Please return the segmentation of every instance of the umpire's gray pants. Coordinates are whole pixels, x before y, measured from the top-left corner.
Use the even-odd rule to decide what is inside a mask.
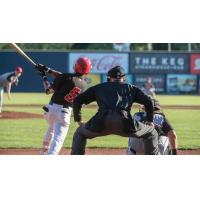
[[[156,130],[153,127],[145,125],[141,123],[140,122],[139,127],[137,131],[133,133],[125,133],[123,130],[123,126],[121,116],[115,113],[116,114],[111,114],[106,116],[104,127],[104,131],[100,132],[97,132],[91,131],[85,128],[85,126],[82,126],[77,129],[73,137],[72,148],[71,154],[74,155],[81,155],[85,154],[85,149],[87,141],[87,139],[91,139],[94,138],[108,135],[113,134],[125,137],[134,137],[145,138],[144,146],[144,150],[146,155],[157,155],[158,153],[158,134]]]

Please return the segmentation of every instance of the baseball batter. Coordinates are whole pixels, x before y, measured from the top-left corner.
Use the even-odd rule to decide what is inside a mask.
[[[36,68],[40,73],[43,78],[44,82],[44,86],[47,94],[53,93],[49,104],[44,107],[45,113],[45,118],[48,124],[48,129],[44,137],[42,150],[41,154],[54,155],[58,155],[63,144],[67,134],[69,128],[73,102],[76,97],[85,90],[87,86],[86,82],[82,78],[82,76],[88,74],[92,67],[90,59],[84,57],[78,59],[75,64],[74,69],[74,74],[64,73],[59,72],[51,69],[39,64]],[[55,78],[52,84],[47,81],[46,74],[50,74]]]
[[[170,123],[166,118],[164,114],[161,112],[161,108],[159,103],[157,100],[153,99],[152,100],[154,108],[154,113],[153,122],[157,131],[159,135],[158,140],[159,153],[162,155],[167,155],[171,154],[176,155],[177,153],[177,138],[176,133]],[[143,154],[144,154],[144,139],[134,138],[129,138],[128,145],[128,155]],[[147,119],[147,114],[144,109],[142,112],[136,112],[134,116],[135,120],[139,121],[140,122],[145,123]]]
[[[19,82],[19,78],[21,75],[23,71],[21,67],[16,67],[15,71],[12,72],[8,72],[4,74],[0,75],[0,113],[2,112],[3,100],[4,89],[5,87],[7,92],[8,98],[9,99],[11,99],[11,90],[12,84],[16,84],[14,85],[17,86]]]
[[[125,73],[123,67],[117,66],[110,70],[107,74],[108,82],[104,83],[91,87],[81,94],[74,100],[73,109],[74,115],[74,119],[80,126],[76,131],[73,137],[72,150],[71,154],[74,155],[79,154],[77,155],[85,154],[85,150],[87,139],[114,134],[125,137],[139,137],[146,138],[145,143],[145,154],[158,154],[158,136],[153,124],[153,107],[151,99],[146,95],[138,88],[132,85],[125,83]],[[132,105],[135,102],[145,105],[147,112],[147,121],[145,125],[141,123],[133,120],[130,112]],[[82,104],[86,104],[96,101],[99,108],[97,113],[85,124],[82,121],[81,110]]]

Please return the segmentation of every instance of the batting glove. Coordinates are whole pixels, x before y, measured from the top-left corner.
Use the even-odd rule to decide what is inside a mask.
[[[43,72],[44,71],[48,73],[52,70],[51,69],[42,64],[37,64],[35,67],[36,70],[40,72]]]

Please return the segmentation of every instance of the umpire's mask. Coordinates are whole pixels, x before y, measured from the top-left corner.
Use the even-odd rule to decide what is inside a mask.
[[[108,71],[107,76],[107,80],[109,83],[110,79],[111,78],[112,78],[116,80],[116,81],[120,81],[121,78],[124,77],[124,82],[125,80],[125,73],[124,69],[120,66],[117,66],[113,68]]]

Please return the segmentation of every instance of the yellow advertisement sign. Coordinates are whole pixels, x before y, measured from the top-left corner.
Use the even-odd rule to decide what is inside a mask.
[[[97,74],[88,74],[88,75],[84,77],[84,79],[87,83],[89,88],[90,87],[96,85],[100,83],[101,83],[101,76]]]

